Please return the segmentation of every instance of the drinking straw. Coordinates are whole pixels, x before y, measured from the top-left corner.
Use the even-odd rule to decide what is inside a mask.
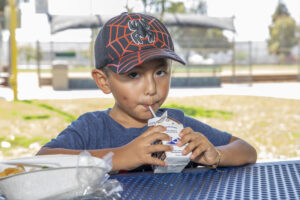
[[[156,117],[156,115],[151,106],[149,105],[148,107],[154,117]]]

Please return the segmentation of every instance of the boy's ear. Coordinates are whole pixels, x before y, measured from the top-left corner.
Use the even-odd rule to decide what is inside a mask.
[[[112,93],[110,89],[107,75],[104,72],[104,71],[98,69],[94,69],[92,72],[92,74],[94,81],[100,90],[101,90],[106,94]]]

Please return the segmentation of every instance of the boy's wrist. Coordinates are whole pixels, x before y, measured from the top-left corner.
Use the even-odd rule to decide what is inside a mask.
[[[113,162],[112,171],[117,171],[123,169],[124,169],[124,165],[123,162],[124,162],[123,160],[124,156],[122,156],[122,147],[118,147],[120,148],[115,148],[114,153]]]
[[[217,159],[215,163],[216,164],[211,165],[211,168],[216,169],[220,166],[220,164],[222,156],[222,152],[220,150],[216,149],[217,155]]]
[[[112,171],[125,170],[130,170],[132,169],[131,164],[130,156],[128,156],[126,152],[127,152],[126,146],[120,146],[122,147],[115,148],[114,151],[114,155],[113,162]]]
[[[92,155],[96,157],[101,158],[105,155],[110,152],[113,152],[114,154],[112,160],[112,167],[111,171],[117,171],[121,169],[124,169],[124,162],[125,164],[127,163],[123,161],[124,156],[121,155],[122,153],[121,147],[118,147],[116,148],[103,149],[91,150],[89,151]]]

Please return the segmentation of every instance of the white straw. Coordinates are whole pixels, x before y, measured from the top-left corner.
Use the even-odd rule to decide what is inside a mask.
[[[154,117],[156,117],[156,115],[151,106],[149,106],[149,109]]]

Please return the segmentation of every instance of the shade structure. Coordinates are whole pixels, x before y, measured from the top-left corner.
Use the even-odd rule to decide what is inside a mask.
[[[220,18],[216,17],[212,17],[196,14],[175,14],[165,13],[162,19],[164,23],[168,26],[196,27],[213,28],[235,32],[234,23],[233,24],[234,17],[226,17]],[[92,15],[78,16],[56,15],[48,15],[49,22],[51,27],[51,33],[53,34],[69,29],[92,28],[97,28],[102,26],[111,18],[115,16],[111,15]]]

